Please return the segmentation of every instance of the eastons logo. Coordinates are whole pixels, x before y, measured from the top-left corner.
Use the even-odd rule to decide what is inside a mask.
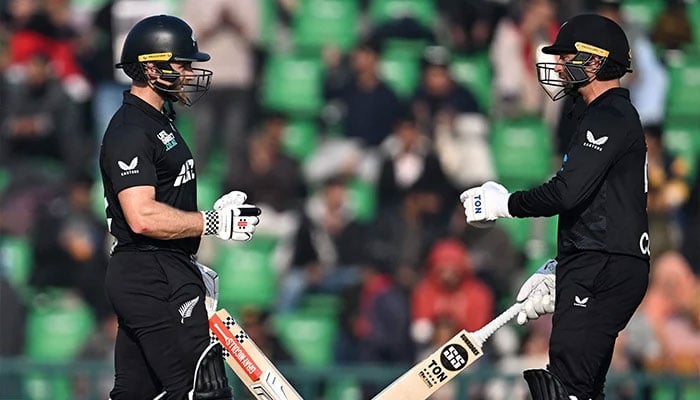
[[[604,151],[602,146],[608,141],[608,136],[603,136],[599,138],[595,138],[594,134],[588,129],[586,136],[587,141],[582,144],[586,147],[590,147],[600,152]]]
[[[136,156],[127,164],[122,161],[117,161],[117,163],[119,167],[122,171],[120,175],[123,176],[130,175],[134,175],[139,173],[139,170],[136,168],[138,164],[138,156]]]
[[[194,159],[188,159],[182,166],[180,171],[175,181],[174,187],[182,186],[181,185],[191,180],[195,179],[194,163]]]

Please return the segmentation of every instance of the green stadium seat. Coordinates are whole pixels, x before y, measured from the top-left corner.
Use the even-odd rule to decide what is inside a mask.
[[[700,117],[700,89],[700,55],[687,54],[673,62],[669,67],[670,84],[667,99],[666,114],[667,118],[692,117],[696,118]]]
[[[360,222],[370,222],[375,218],[377,203],[376,187],[369,183],[358,178],[354,178],[348,185],[350,206]]]
[[[700,1],[694,1],[691,3],[686,5],[688,14],[692,28],[693,32],[693,44],[696,50],[700,49]]]
[[[325,316],[300,312],[277,314],[273,320],[273,327],[282,344],[300,366],[321,368],[333,364],[333,350],[337,333],[337,321],[335,317]]]
[[[483,112],[488,114],[490,108],[492,87],[491,89],[492,73],[491,64],[487,53],[468,56],[459,56],[453,59],[450,66],[450,70],[455,80],[470,89],[476,97]]]
[[[66,294],[62,291],[48,294],[49,300],[33,306],[30,310],[27,319],[26,344],[25,355],[31,359],[46,362],[61,362],[73,359],[92,334],[95,328],[95,321],[92,313],[88,306],[73,295]]]
[[[304,160],[315,152],[319,143],[319,134],[317,125],[314,121],[306,119],[293,119],[287,124],[282,141],[284,150],[286,153],[300,161]]]
[[[437,13],[434,0],[371,0],[369,11],[370,18],[376,23],[380,23],[390,19],[400,18],[406,15],[411,15],[427,27],[433,27],[436,19]]]
[[[635,25],[648,32],[655,22],[658,15],[664,8],[664,0],[623,0],[621,6],[623,14],[628,22]]]
[[[406,55],[401,53],[385,52],[382,56],[379,63],[379,71],[382,78],[395,92],[401,98],[406,99],[410,98],[413,94],[420,81],[420,65],[418,59]]]
[[[330,294],[314,294],[310,293],[304,295],[301,304],[301,309],[304,313],[331,317],[339,314],[341,306],[341,300],[339,296]]]
[[[511,219],[500,219],[495,223],[507,232],[513,246],[524,253],[527,242],[529,238],[532,221],[530,218],[513,218]]]
[[[417,62],[421,59],[428,44],[427,40],[410,39],[390,38],[385,40],[382,46],[382,54],[391,54],[392,57],[397,57],[412,58]]]
[[[222,188],[221,175],[217,175],[212,173],[198,175],[196,180],[197,184],[197,198],[198,208],[204,210],[208,210],[212,208],[215,202],[222,194]]]
[[[357,400],[362,398],[362,389],[357,379],[349,378],[337,379],[329,380],[325,390],[325,394],[324,398],[338,400]]]
[[[322,94],[323,74],[323,67],[320,58],[287,54],[276,54],[269,59],[263,72],[263,79],[261,91],[261,102],[267,108],[298,115],[314,116],[318,114],[323,104]]]
[[[663,148],[672,155],[682,158],[687,164],[690,178],[694,177],[696,173],[697,160],[700,159],[700,126],[697,120],[689,118],[685,119],[668,119],[665,124],[663,138]]]
[[[232,312],[246,306],[251,306],[263,308],[267,308],[273,304],[276,292],[276,273],[273,262],[273,253],[277,244],[275,239],[262,236],[255,236],[251,241],[241,244],[233,244],[225,243],[218,251],[218,255],[214,267],[219,276],[219,299],[220,307],[230,308]]]
[[[292,23],[292,33],[294,42],[298,49],[319,50],[326,46],[331,45],[345,51],[349,50],[355,43],[358,37],[358,20],[360,13],[358,1],[338,0],[302,0],[299,5],[294,15]]]
[[[276,6],[277,8],[276,0],[258,0],[260,7],[260,42],[263,47],[269,49],[274,49],[276,43],[278,24]]]
[[[11,236],[0,236],[0,263],[5,269],[4,273],[10,283],[16,288],[21,288],[27,285],[31,271],[33,267],[33,261],[31,244],[28,239],[23,237]]]
[[[549,132],[543,120],[538,117],[524,117],[516,119],[507,119],[495,121],[492,126],[491,142],[495,165],[499,180],[503,184],[510,190],[524,189],[541,183],[553,173],[552,162],[553,152]]]

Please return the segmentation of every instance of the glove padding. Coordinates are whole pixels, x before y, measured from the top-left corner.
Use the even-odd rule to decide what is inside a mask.
[[[552,258],[545,263],[524,283],[519,292],[516,299],[517,303],[522,303],[521,311],[517,314],[517,323],[522,326],[530,320],[534,320],[547,313],[553,313],[555,308],[556,282],[555,276],[557,261]]]
[[[493,181],[489,181],[480,186],[468,189],[460,195],[460,199],[465,209],[465,214],[467,222],[473,226],[482,227],[492,226],[495,220],[502,217],[511,218],[508,208],[508,201],[510,194],[504,186]]]
[[[202,212],[204,217],[204,235],[215,235],[223,240],[247,241],[251,239],[259,222],[260,209],[250,204],[245,204],[247,196],[244,192],[238,191],[232,191],[218,199],[214,205],[214,210],[210,210]]]

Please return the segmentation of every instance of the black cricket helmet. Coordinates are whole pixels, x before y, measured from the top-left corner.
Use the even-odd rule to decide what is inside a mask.
[[[555,101],[576,92],[578,88],[585,86],[593,79],[585,70],[595,60],[599,61],[593,73],[595,78],[602,81],[607,80],[618,79],[631,70],[631,51],[626,35],[620,26],[612,20],[597,14],[581,14],[570,19],[562,25],[553,44],[542,48],[542,53],[554,55],[574,54],[573,58],[565,62],[542,62],[536,63],[539,82],[550,97]],[[552,91],[551,87],[562,88],[557,91]],[[554,69],[561,66],[561,74]]]
[[[135,81],[147,82],[165,99],[169,101],[177,101],[189,107],[208,90],[211,82],[212,71],[199,68],[191,68],[191,73],[186,74],[180,74],[172,67],[171,62],[187,63],[208,61],[211,57],[206,53],[199,51],[196,39],[192,28],[183,20],[174,16],[162,15],[157,15],[143,19],[133,26],[127,35],[122,50],[120,62],[115,67],[123,69],[128,76]],[[146,74],[146,66],[147,62],[156,69],[158,75]],[[193,100],[188,95],[192,93],[200,94]]]

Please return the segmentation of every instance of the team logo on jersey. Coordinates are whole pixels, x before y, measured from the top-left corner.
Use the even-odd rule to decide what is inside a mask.
[[[586,308],[589,300],[589,297],[580,298],[579,296],[575,296],[574,303],[573,305],[579,307]]]
[[[603,136],[599,138],[595,138],[594,134],[588,129],[586,136],[587,141],[582,144],[586,147],[590,147],[600,152],[604,151],[602,146],[608,141],[608,136]]]
[[[181,316],[181,324],[184,324],[184,319],[187,318],[191,317],[193,311],[195,307],[199,300],[199,296],[198,296],[193,299],[188,301],[187,301],[181,305],[178,309],[179,312]]]
[[[139,170],[137,169],[138,161],[138,156],[135,156],[128,164],[122,161],[118,160],[117,163],[119,167],[122,171],[120,175],[123,176],[139,174]]]
[[[164,129],[157,134],[158,139],[164,144],[166,151],[168,151],[177,145],[174,134],[165,132]]]
[[[194,160],[189,158],[182,166],[180,171],[174,183],[174,187],[178,187],[187,182],[191,180],[195,179]]]

